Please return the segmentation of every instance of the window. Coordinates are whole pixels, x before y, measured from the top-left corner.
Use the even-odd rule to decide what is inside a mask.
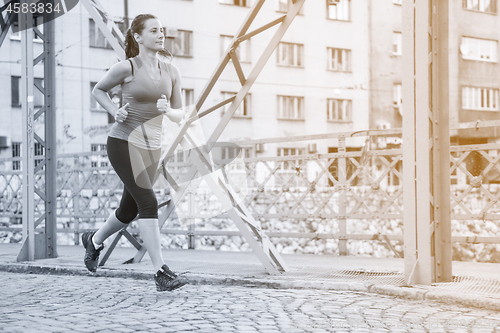
[[[462,109],[485,111],[499,111],[499,90],[490,88],[468,87],[462,87]]]
[[[343,21],[349,21],[350,19],[349,10],[350,0],[327,0],[327,14],[329,19]]]
[[[497,11],[497,5],[496,0],[463,0],[463,8],[466,9],[470,10],[483,12],[488,13],[496,13]]]
[[[104,35],[97,26],[94,20],[93,19],[89,19],[89,45],[90,47],[112,49],[111,45],[108,43]]]
[[[304,155],[305,153],[305,148],[278,148],[277,152],[277,156],[295,156]],[[283,163],[281,166],[281,171],[296,171],[292,168],[296,165],[300,165],[301,161],[300,160],[296,161],[292,161],[283,161]]]
[[[12,157],[21,157],[21,142],[12,142]],[[21,161],[13,161],[12,164],[12,170],[21,170]]]
[[[394,109],[398,111],[401,116],[402,114],[402,108],[401,110],[402,102],[402,85],[399,83],[393,85],[393,101]]]
[[[12,157],[21,157],[21,142],[12,142]],[[34,147],[34,155],[37,156],[43,156],[44,154],[45,149],[43,145],[39,142],[35,142]],[[12,166],[12,170],[21,170],[21,161],[13,161]],[[35,166],[36,166],[44,159],[42,158],[37,159],[35,158]]]
[[[396,55],[402,55],[402,33],[400,32],[393,32],[393,54]]]
[[[19,107],[21,106],[20,93],[20,77],[15,76],[11,76],[11,106],[15,107]]]
[[[331,121],[340,122],[348,122],[352,121],[352,114],[351,110],[352,106],[352,101],[344,99],[327,99],[327,120]]]
[[[165,40],[165,48],[169,50],[174,56],[187,57],[192,57],[192,31],[179,30],[170,28],[164,28]]]
[[[233,117],[239,117],[250,118],[251,116],[251,94],[247,94],[244,99],[240,104],[233,115]],[[223,100],[226,100],[231,97],[236,95],[236,93],[234,92],[221,92]],[[230,104],[228,104],[224,106],[223,110],[223,114],[225,113]]]
[[[246,0],[219,0],[219,3],[224,4],[239,6],[247,6],[247,2],[248,3],[250,2]]]
[[[39,142],[35,142],[34,149],[35,156],[43,156],[44,154],[44,150],[45,150],[44,146],[40,143]],[[35,157],[35,168],[43,159],[44,158],[40,159],[36,159]]]
[[[462,59],[490,62],[497,62],[497,54],[498,42],[494,40],[489,40],[476,38],[466,37],[462,37],[462,45],[460,46],[460,50],[462,54]]]
[[[92,155],[91,158],[91,167],[107,167],[108,165],[108,160],[106,152],[107,150],[107,145],[105,144],[91,144],[91,151],[94,152],[102,152],[102,154],[98,155]]]
[[[336,71],[351,71],[351,51],[346,49],[341,49],[327,47],[328,57],[328,69]]]
[[[279,12],[288,12],[289,7],[292,2],[292,0],[276,0],[277,5],[277,9],[275,9]],[[299,15],[303,15],[303,8],[302,6],[299,10]]]
[[[19,23],[18,21],[14,21],[13,23],[12,21],[12,27],[10,39],[13,40],[20,40]],[[33,17],[34,25],[41,31],[39,32],[43,33],[43,16],[35,16]],[[42,43],[43,41],[33,30],[33,41],[36,42]]]
[[[188,89],[182,88],[181,90],[183,105],[185,107],[194,104],[194,93],[193,89]]]
[[[240,43],[238,47],[236,49],[236,54],[240,62],[251,62],[251,57],[250,40],[245,40],[244,42]],[[226,51],[230,44],[234,36],[221,35],[221,54],[222,54]]]
[[[278,119],[300,120],[304,120],[304,98],[295,96],[278,96]]]
[[[94,48],[98,48],[113,49],[109,43],[102,32],[98,27],[93,19],[89,19],[89,46]],[[127,28],[125,21],[114,21],[120,31],[125,35]]]
[[[302,61],[303,53],[303,44],[288,43],[284,42],[280,42],[278,46],[277,55],[277,61],[278,65],[288,66],[295,67],[303,67],[303,59]]]
[[[11,76],[11,106],[16,107],[21,107],[21,77],[17,76]],[[44,103],[44,96],[40,90],[35,86],[33,87],[34,103],[34,107],[42,107]],[[39,78],[34,78],[34,84],[37,84],[43,87],[43,79]]]

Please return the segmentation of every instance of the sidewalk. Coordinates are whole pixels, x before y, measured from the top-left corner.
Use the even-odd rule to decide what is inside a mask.
[[[277,276],[267,274],[256,255],[250,252],[206,251],[200,250],[164,250],[163,255],[168,265],[176,272],[184,272],[193,284],[215,284],[275,288],[337,290],[345,290],[376,293],[420,300],[424,299],[500,311],[500,264],[461,262],[453,262],[453,282],[426,286],[421,285],[410,287],[404,286],[404,259],[315,255],[282,255],[290,270]],[[136,254],[135,248],[121,247],[115,249],[105,266],[99,268],[96,274],[88,272],[83,263],[84,250],[82,246],[58,246],[58,258],[37,260],[33,262],[17,262],[16,258],[20,250],[21,244],[0,244],[0,271],[49,274],[82,275],[91,275],[140,279],[151,279],[153,272],[148,256],[145,256],[142,262],[135,264],[122,264]]]

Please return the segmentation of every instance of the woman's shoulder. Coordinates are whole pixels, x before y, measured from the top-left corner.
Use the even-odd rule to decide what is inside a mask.
[[[128,58],[127,60],[123,60],[119,62],[114,64],[110,69],[110,73],[125,78],[132,75],[132,68],[131,63]]]
[[[174,80],[176,80],[180,78],[180,72],[178,68],[170,62],[160,61],[161,66],[165,69],[166,69],[169,74],[172,78]]]

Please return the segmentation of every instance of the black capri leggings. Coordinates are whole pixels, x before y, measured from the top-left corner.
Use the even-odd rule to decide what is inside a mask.
[[[152,186],[161,156],[161,149],[153,150],[148,150],[139,148],[132,145],[127,141],[111,137],[108,137],[107,144],[107,151],[110,162],[117,174],[124,184],[124,190],[119,207],[116,212],[116,217],[123,223],[130,223],[138,214],[140,218],[158,218],[158,204]]]

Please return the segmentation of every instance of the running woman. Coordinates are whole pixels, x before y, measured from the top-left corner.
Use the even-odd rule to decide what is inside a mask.
[[[154,279],[158,291],[170,291],[183,286],[189,281],[184,277],[178,276],[166,265],[162,256],[158,218],[158,203],[152,187],[161,155],[161,138],[163,113],[172,121],[179,122],[184,114],[182,110],[180,73],[177,68],[170,63],[164,61],[165,57],[171,57],[171,53],[164,49],[164,37],[162,25],[154,15],[142,14],[135,17],[126,35],[126,60],[115,64],[96,85],[92,93],[95,98],[116,120],[110,131],[107,142],[107,152],[111,164],[125,186],[120,204],[116,211],[112,212],[102,227],[95,232],[85,232],[82,236],[82,243],[86,250],[84,262],[89,271],[96,272],[99,255],[104,247],[103,242],[114,233],[120,230],[137,217],[140,233],[155,270]],[[110,99],[107,91],[119,84],[122,86],[124,106],[118,109]]]

